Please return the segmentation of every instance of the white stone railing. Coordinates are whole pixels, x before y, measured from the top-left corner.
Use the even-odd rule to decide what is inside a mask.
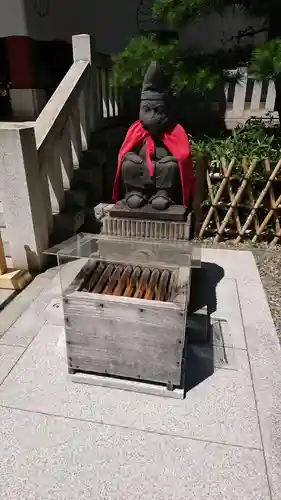
[[[70,188],[74,170],[78,168],[82,152],[88,149],[91,135],[104,121],[119,116],[120,102],[110,83],[110,58],[95,53],[93,40],[87,35],[73,36],[73,49],[74,63],[35,122],[6,124],[0,128],[0,211],[0,226],[6,254],[12,261],[12,265],[17,268],[40,269],[43,265],[42,252],[48,247],[49,238],[53,231],[53,223],[54,215],[60,213],[65,206],[66,192]]]
[[[241,77],[236,84],[225,84],[225,99],[226,103],[225,118],[226,127],[230,129],[234,128],[239,124],[244,124],[248,119],[253,117],[257,118],[261,118],[265,120],[270,116],[274,121],[278,122],[278,114],[275,110],[276,91],[274,82],[271,80],[267,82],[259,82],[249,75],[246,68],[240,68],[239,72]],[[233,73],[237,73],[236,69]]]

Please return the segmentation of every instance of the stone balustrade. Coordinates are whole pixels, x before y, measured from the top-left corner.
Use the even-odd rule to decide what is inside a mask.
[[[0,128],[0,228],[8,263],[17,268],[39,270],[44,266],[43,251],[48,247],[50,236],[53,231],[54,216],[64,209],[66,193],[70,188],[74,172],[79,166],[82,152],[88,149],[92,133],[106,121],[119,115],[120,103],[116,91],[111,84],[111,57],[95,53],[94,40],[89,35],[78,35],[73,37],[73,64],[35,122],[15,123],[2,124]]]

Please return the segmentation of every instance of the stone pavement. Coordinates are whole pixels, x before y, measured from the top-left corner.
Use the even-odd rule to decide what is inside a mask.
[[[253,257],[250,252],[202,249],[203,271],[215,285],[208,288],[198,281],[197,285],[211,297],[210,305],[213,317],[228,320],[223,339],[214,337],[212,349],[223,348],[230,363],[221,366],[191,385],[184,401],[99,387],[74,384],[67,378],[60,296],[59,278],[54,269],[40,276],[0,314],[0,439],[0,498],[11,500],[82,500],[86,499],[119,500],[197,499],[228,500],[281,500],[281,407],[280,403],[281,385],[280,349],[272,320]],[[197,363],[207,363],[204,349],[194,346],[194,353],[199,355]]]

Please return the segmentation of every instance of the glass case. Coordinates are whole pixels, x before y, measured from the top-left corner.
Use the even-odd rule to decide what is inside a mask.
[[[51,248],[46,253],[57,257],[62,287],[68,366],[70,373],[82,373],[131,379],[162,384],[168,387],[179,387],[182,380],[182,370],[185,341],[187,309],[189,301],[191,270],[192,266],[200,266],[200,249],[188,241],[172,241],[130,238],[80,233],[76,236]]]
[[[89,259],[111,261],[117,264],[125,262],[129,264],[154,267],[164,267],[168,265],[173,267],[186,266],[193,268],[201,267],[201,246],[190,241],[172,241],[131,238],[123,238],[99,234],[79,233],[71,238],[46,250],[44,254],[56,256],[60,272],[62,291],[62,295],[78,273],[87,263]]]

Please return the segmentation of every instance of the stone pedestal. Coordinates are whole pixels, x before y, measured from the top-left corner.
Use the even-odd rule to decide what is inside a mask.
[[[119,200],[113,207],[110,212],[112,217],[121,218],[131,219],[148,220],[167,221],[182,222],[186,221],[187,217],[187,210],[181,205],[171,205],[167,210],[161,211],[155,209],[149,204],[137,209],[133,209],[129,208],[124,200]]]

